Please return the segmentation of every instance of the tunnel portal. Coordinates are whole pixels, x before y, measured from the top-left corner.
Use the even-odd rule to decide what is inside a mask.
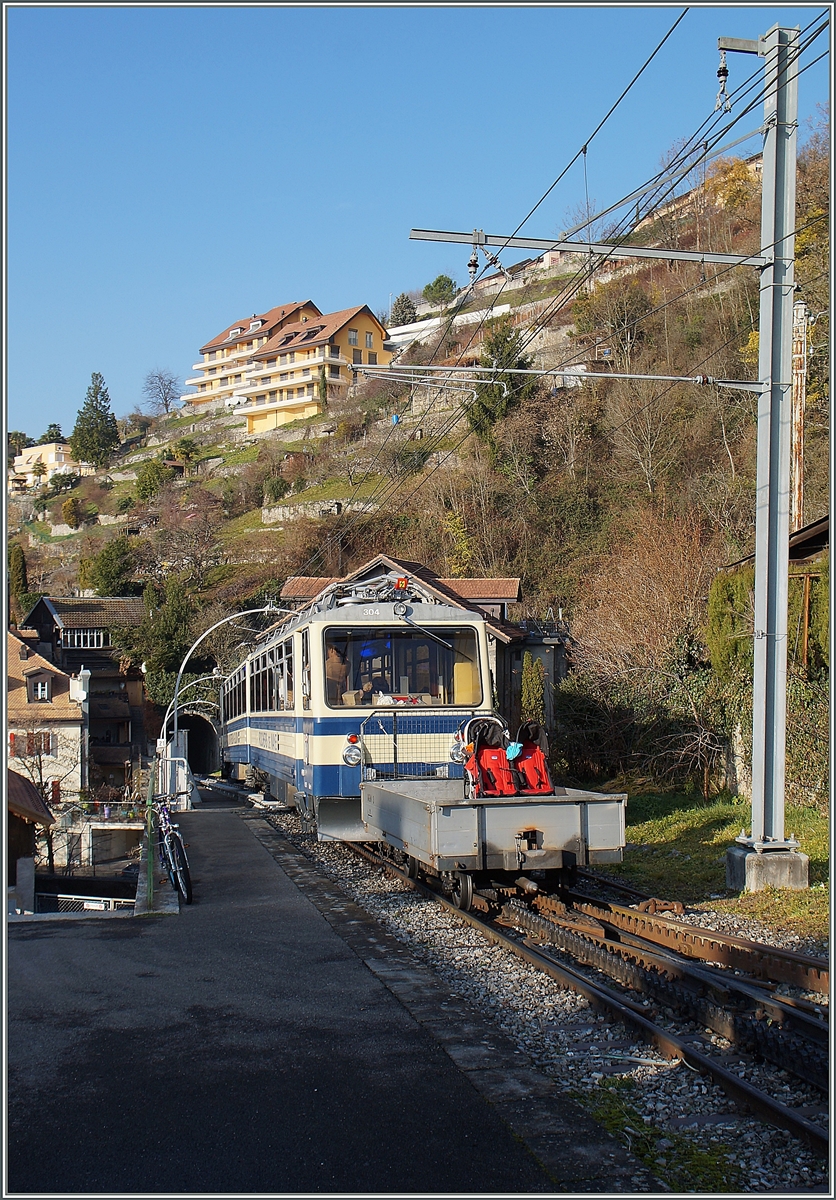
[[[179,729],[188,731],[187,750],[189,765],[195,775],[209,775],[219,770],[221,765],[219,741],[217,732],[211,721],[195,712],[184,711],[180,715],[178,721]]]

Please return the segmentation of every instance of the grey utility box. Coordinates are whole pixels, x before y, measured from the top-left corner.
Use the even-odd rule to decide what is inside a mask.
[[[361,784],[361,816],[370,841],[385,841],[438,871],[515,870],[551,869],[571,865],[621,861],[625,837],[625,794],[604,794],[558,787],[553,795],[466,798],[463,780],[436,779],[370,780]]]

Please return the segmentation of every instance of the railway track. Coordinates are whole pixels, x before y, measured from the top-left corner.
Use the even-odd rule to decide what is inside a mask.
[[[828,1085],[827,1050],[830,1032],[823,1008],[815,1012],[774,991],[775,980],[764,979],[765,969],[754,970],[753,960],[764,950],[776,971],[801,969],[805,980],[827,981],[827,963],[806,957],[679,923],[695,938],[679,935],[678,949],[672,951],[663,941],[671,937],[665,917],[660,926],[654,914],[638,914],[636,910],[579,897],[577,908],[553,896],[499,896],[495,890],[473,894],[473,911],[464,911],[439,891],[368,847],[351,844],[347,848],[402,880],[407,886],[445,906],[485,936],[583,997],[597,1011],[620,1021],[668,1059],[678,1059],[716,1082],[732,1100],[770,1124],[789,1131],[823,1157],[828,1154],[828,1133],[824,1128],[745,1079],[683,1037],[657,1023],[659,1009],[713,1031],[738,1048],[791,1073],[826,1092]],[[629,923],[638,916],[651,918],[641,926],[649,936],[636,935]],[[738,977],[744,958],[758,983]],[[568,965],[553,952],[571,955],[579,966]],[[735,967],[723,964],[731,957]],[[690,956],[683,948],[699,951]]]

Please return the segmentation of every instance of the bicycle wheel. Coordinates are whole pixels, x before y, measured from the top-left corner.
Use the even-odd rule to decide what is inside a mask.
[[[161,838],[159,842],[159,850],[160,864],[167,874],[170,884],[173,889],[177,889],[176,878],[176,865],[172,854],[170,842],[169,838]]]
[[[189,868],[185,851],[179,835],[175,833],[172,836],[170,844],[170,853],[173,861],[176,886],[186,904],[190,904],[192,900],[192,886]]]

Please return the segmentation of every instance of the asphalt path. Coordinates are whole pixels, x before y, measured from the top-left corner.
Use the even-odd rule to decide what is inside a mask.
[[[193,868],[195,902],[175,916],[24,922],[8,928],[8,1131],[6,1195],[310,1193],[478,1194],[555,1192],[559,1186],[429,1035],[329,925],[227,803],[220,802],[181,816]]]

